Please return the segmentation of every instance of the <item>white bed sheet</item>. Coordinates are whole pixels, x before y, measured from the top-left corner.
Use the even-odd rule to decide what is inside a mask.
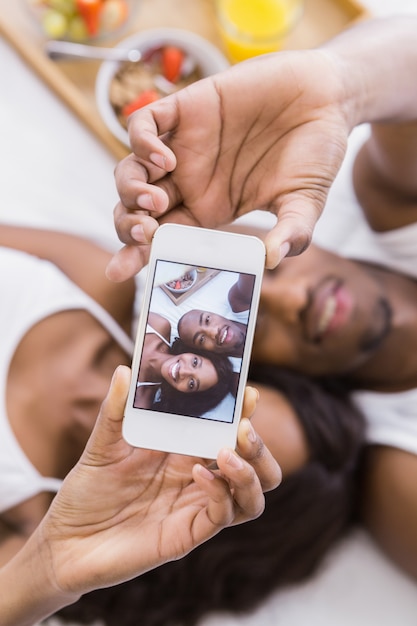
[[[0,76],[3,87],[0,99],[0,150],[1,154],[0,221],[57,228],[90,236],[112,249],[119,247],[112,225],[112,210],[117,198],[113,180],[114,160],[78,121],[25,66],[5,42],[0,39]],[[331,552],[318,573],[308,582],[274,594],[254,614],[242,617],[217,615],[204,619],[200,626],[272,626],[278,624],[289,626],[395,626],[417,626],[417,586],[385,558],[364,531],[358,530]],[[389,15],[398,12],[417,12],[416,0],[365,0],[366,4],[377,14]],[[334,246],[338,245],[339,229],[349,212],[342,218],[326,211],[325,218],[318,224],[317,239],[321,232],[334,232]],[[343,170],[328,202],[347,203],[352,197]],[[364,129],[359,129],[352,139],[353,144]],[[56,626],[60,622],[54,619],[49,624]]]

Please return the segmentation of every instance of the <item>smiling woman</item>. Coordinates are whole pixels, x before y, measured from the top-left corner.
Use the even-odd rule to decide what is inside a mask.
[[[158,314],[151,312],[148,317],[147,329],[144,342],[134,403],[135,408],[152,408],[166,412],[183,414],[193,416],[201,416],[219,404],[232,389],[233,370],[231,362],[225,357],[195,351],[191,352],[180,340],[176,340],[171,347],[170,343],[171,329],[169,321]]]

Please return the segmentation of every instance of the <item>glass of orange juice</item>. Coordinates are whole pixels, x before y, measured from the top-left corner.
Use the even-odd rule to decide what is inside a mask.
[[[257,55],[277,51],[283,47],[285,37],[301,17],[304,4],[304,0],[216,0],[216,10],[218,23],[226,54],[232,62],[238,62]]]

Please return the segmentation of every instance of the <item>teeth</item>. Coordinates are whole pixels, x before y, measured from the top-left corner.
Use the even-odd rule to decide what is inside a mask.
[[[326,301],[322,314],[320,318],[318,326],[318,330],[319,334],[323,334],[327,329],[336,311],[337,302],[335,296],[329,296]]]
[[[171,370],[171,374],[174,381],[176,382],[178,373],[179,366],[179,362],[176,362],[172,368]]]
[[[220,344],[224,344],[223,343],[226,339],[228,330],[226,327],[225,330],[221,333],[220,340]]]

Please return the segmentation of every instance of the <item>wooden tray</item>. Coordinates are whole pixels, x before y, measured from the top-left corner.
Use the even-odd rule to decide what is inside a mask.
[[[37,23],[32,18],[23,0],[0,0],[0,33],[17,51],[21,56],[45,82],[101,141],[118,161],[128,154],[128,149],[112,135],[100,118],[94,97],[95,81],[100,62],[90,61],[51,61],[43,52],[44,38]],[[214,17],[214,0],[138,0],[139,6],[134,22],[128,32],[123,33],[124,37],[136,31],[158,27],[173,27],[186,29],[195,32],[221,47]],[[287,40],[287,47],[295,49],[314,47],[356,22],[370,16],[368,12],[357,0],[305,0],[305,11],[302,19]],[[116,39],[107,44],[112,45],[118,43]]]
[[[166,285],[161,285],[160,287],[169,297],[174,304],[179,305],[191,295],[213,278],[220,273],[220,270],[211,269],[207,269],[203,272],[199,272],[198,270],[196,283],[187,291],[178,295],[166,287]]]

